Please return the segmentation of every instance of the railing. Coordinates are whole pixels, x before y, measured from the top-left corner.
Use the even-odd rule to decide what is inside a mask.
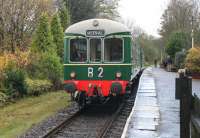
[[[181,72],[180,71],[179,78],[176,78],[176,89],[175,98],[178,100],[180,100],[180,138],[200,138],[200,99],[196,94],[192,95],[192,79],[184,74],[185,73]]]

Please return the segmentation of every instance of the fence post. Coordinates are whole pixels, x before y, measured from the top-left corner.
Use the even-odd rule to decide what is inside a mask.
[[[179,75],[179,78],[176,78],[176,99],[180,99],[180,138],[190,138],[190,125],[191,109],[192,91],[192,79],[186,76],[185,75],[182,71]]]

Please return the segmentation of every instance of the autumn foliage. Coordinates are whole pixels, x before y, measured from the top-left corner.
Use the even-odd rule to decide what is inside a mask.
[[[11,64],[12,64],[16,67],[15,68],[25,69],[30,63],[29,57],[30,53],[30,51],[23,52],[18,50],[14,53],[10,53],[6,52],[0,55],[0,80],[4,79],[3,78],[3,74],[5,73],[3,73],[7,67]]]
[[[195,73],[200,73],[200,48],[198,47],[194,48],[191,48],[188,52],[186,59],[186,67],[190,72]]]

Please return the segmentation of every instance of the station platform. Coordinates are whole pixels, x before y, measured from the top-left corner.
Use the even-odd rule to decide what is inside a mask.
[[[122,138],[180,138],[180,130],[179,125],[180,127],[179,114],[179,101],[175,99],[175,79],[177,74],[164,71],[163,69],[148,67],[143,73],[141,77],[136,98],[135,104],[130,115],[127,120],[122,136]]]

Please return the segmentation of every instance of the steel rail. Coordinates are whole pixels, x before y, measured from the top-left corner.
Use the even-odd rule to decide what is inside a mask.
[[[58,131],[62,129],[68,125],[77,117],[81,114],[82,110],[80,110],[78,111],[71,116],[67,119],[61,123],[57,126],[55,127],[43,136],[40,138],[49,138],[54,136],[52,135],[55,135]]]
[[[116,119],[120,112],[123,108],[125,104],[125,102],[121,103],[121,104],[118,108],[116,112],[110,117],[109,118],[106,122],[103,127],[100,131],[97,137],[97,138],[101,138],[105,137],[106,133],[108,132],[112,125],[115,120]]]

